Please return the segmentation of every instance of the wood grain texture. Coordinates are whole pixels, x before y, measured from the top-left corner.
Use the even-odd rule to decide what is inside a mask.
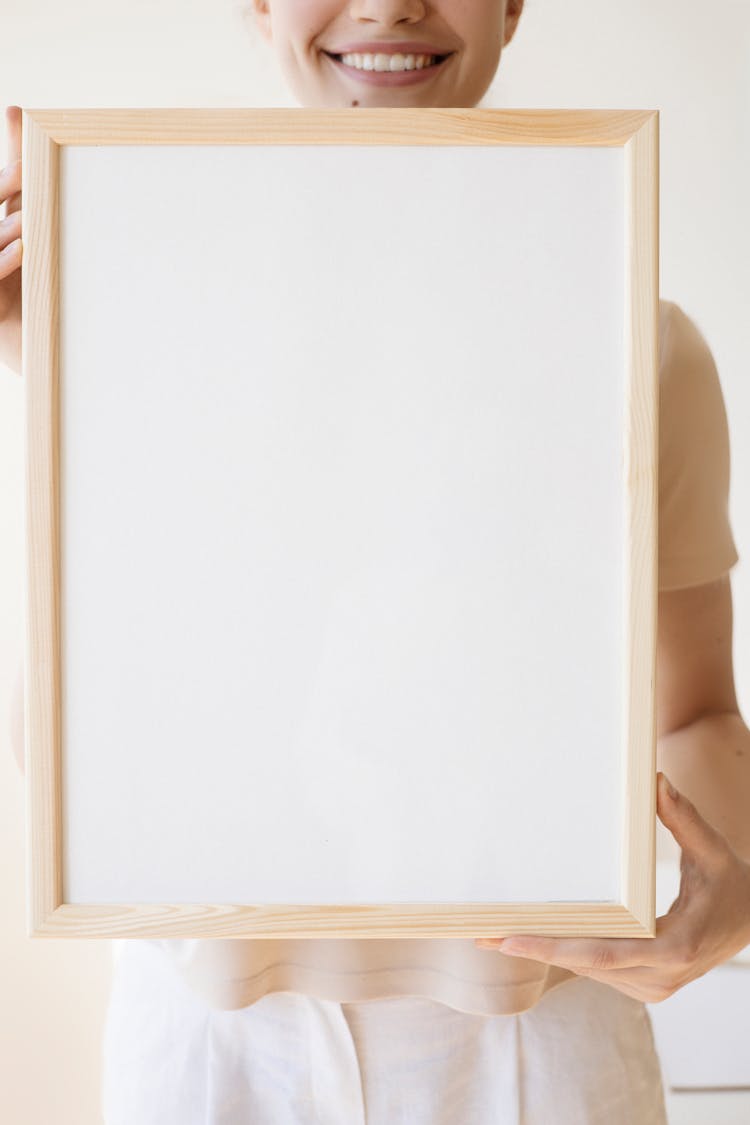
[[[569,110],[359,109],[334,110],[240,109],[135,109],[97,110],[25,109],[23,127],[24,200],[23,357],[27,408],[25,729],[26,733],[28,932],[31,937],[469,937],[516,933],[650,937],[654,935],[655,873],[655,734],[654,685],[657,594],[657,538],[658,112],[634,110]],[[67,904],[62,884],[60,592],[59,425],[59,158],[61,145],[190,144],[499,144],[621,146],[625,148],[627,224],[626,371],[628,394],[623,462],[629,524],[624,530],[625,569],[624,623],[627,642],[624,673],[623,838],[621,902],[480,903],[397,905]]]
[[[625,904],[651,934],[655,933],[655,909],[656,783],[656,712],[655,705],[656,637],[658,605],[658,346],[659,270],[658,245],[658,115],[654,114],[626,145],[627,268],[625,325],[627,406],[624,448],[626,501],[624,613],[625,619],[624,693],[625,708],[623,792],[625,796],[622,881]]]
[[[286,906],[282,905],[184,904],[162,905],[61,905],[43,920],[33,937],[256,937],[401,938],[501,936],[517,932],[564,936],[586,935],[644,937],[652,936],[623,905],[615,903],[559,903],[531,904],[522,902],[497,905],[477,904],[434,904],[396,905],[382,904]]]
[[[653,111],[633,110],[475,109],[443,108],[346,108],[334,109],[282,108],[56,109],[26,109],[25,114],[57,144],[95,145],[108,144],[250,144],[406,144],[410,145],[503,144],[622,146],[653,116]]]
[[[23,120],[24,201],[23,206],[24,266],[22,272],[22,354],[26,407],[26,475],[25,480],[27,589],[26,594],[25,707],[27,834],[27,923],[30,933],[37,932],[62,901],[61,731],[59,450],[59,382],[58,377],[59,303],[58,215],[59,147],[35,121]]]

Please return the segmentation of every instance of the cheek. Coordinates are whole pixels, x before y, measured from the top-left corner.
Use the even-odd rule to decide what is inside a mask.
[[[475,63],[485,60],[497,59],[502,45],[506,0],[439,0],[440,20],[454,32],[456,36],[463,44],[464,51],[471,56]]]
[[[483,8],[483,14],[471,22],[476,44],[481,43],[487,53],[497,52],[502,45],[505,22],[505,4],[490,3],[479,6]]]
[[[294,32],[295,38],[301,43],[310,44],[315,40],[324,37],[327,30],[346,13],[348,6],[339,0],[284,0],[287,16],[286,23]]]

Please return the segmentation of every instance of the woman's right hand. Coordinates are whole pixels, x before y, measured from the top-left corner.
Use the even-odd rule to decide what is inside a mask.
[[[21,143],[22,118],[21,107],[14,105],[6,108],[6,123],[8,134],[8,163],[0,172],[0,205],[6,202],[6,216],[0,223],[0,361],[21,374],[21,260],[22,254],[21,231]],[[25,774],[24,747],[24,670],[21,662],[18,667],[12,695],[10,732],[12,749],[21,772]]]
[[[20,106],[10,105],[5,111],[8,140],[8,162],[0,171],[0,205],[6,204],[5,218],[0,222],[0,361],[19,374],[22,370],[21,361],[21,264],[22,252],[21,229],[21,158],[22,112]]]

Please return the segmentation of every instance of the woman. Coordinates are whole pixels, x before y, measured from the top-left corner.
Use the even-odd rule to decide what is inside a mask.
[[[658,1000],[730,957],[750,941],[750,840],[746,825],[750,791],[750,734],[738,711],[731,662],[731,597],[728,572],[738,559],[727,515],[729,468],[726,417],[715,364],[700,331],[676,303],[660,302],[660,419],[658,723],[660,761],[684,791],[672,798],[660,774],[657,813],[682,849],[682,890],[651,941],[537,938],[494,943],[437,939],[120,941],[104,1045],[104,1108],[106,1125],[241,1125],[302,1125],[307,1122],[430,1125],[486,1125],[491,1123],[661,1125],[666,1121],[660,1070],[645,1002]],[[487,90],[520,19],[524,0],[253,0],[254,24],[275,54],[294,97],[305,106],[476,106]],[[0,198],[9,201],[0,268],[0,353],[20,372],[20,120],[16,106],[7,112],[12,158],[0,177]]]

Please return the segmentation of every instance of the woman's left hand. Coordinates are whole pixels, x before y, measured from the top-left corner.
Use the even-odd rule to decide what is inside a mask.
[[[732,957],[750,943],[750,864],[743,861],[720,832],[710,825],[683,794],[670,795],[665,774],[657,773],[657,814],[681,848],[681,877],[679,893],[666,915],[656,918],[656,936],[651,939],[585,939],[512,935],[506,939],[475,938],[475,946],[550,963],[608,984],[633,997],[646,1002],[661,1002],[685,985]]]

